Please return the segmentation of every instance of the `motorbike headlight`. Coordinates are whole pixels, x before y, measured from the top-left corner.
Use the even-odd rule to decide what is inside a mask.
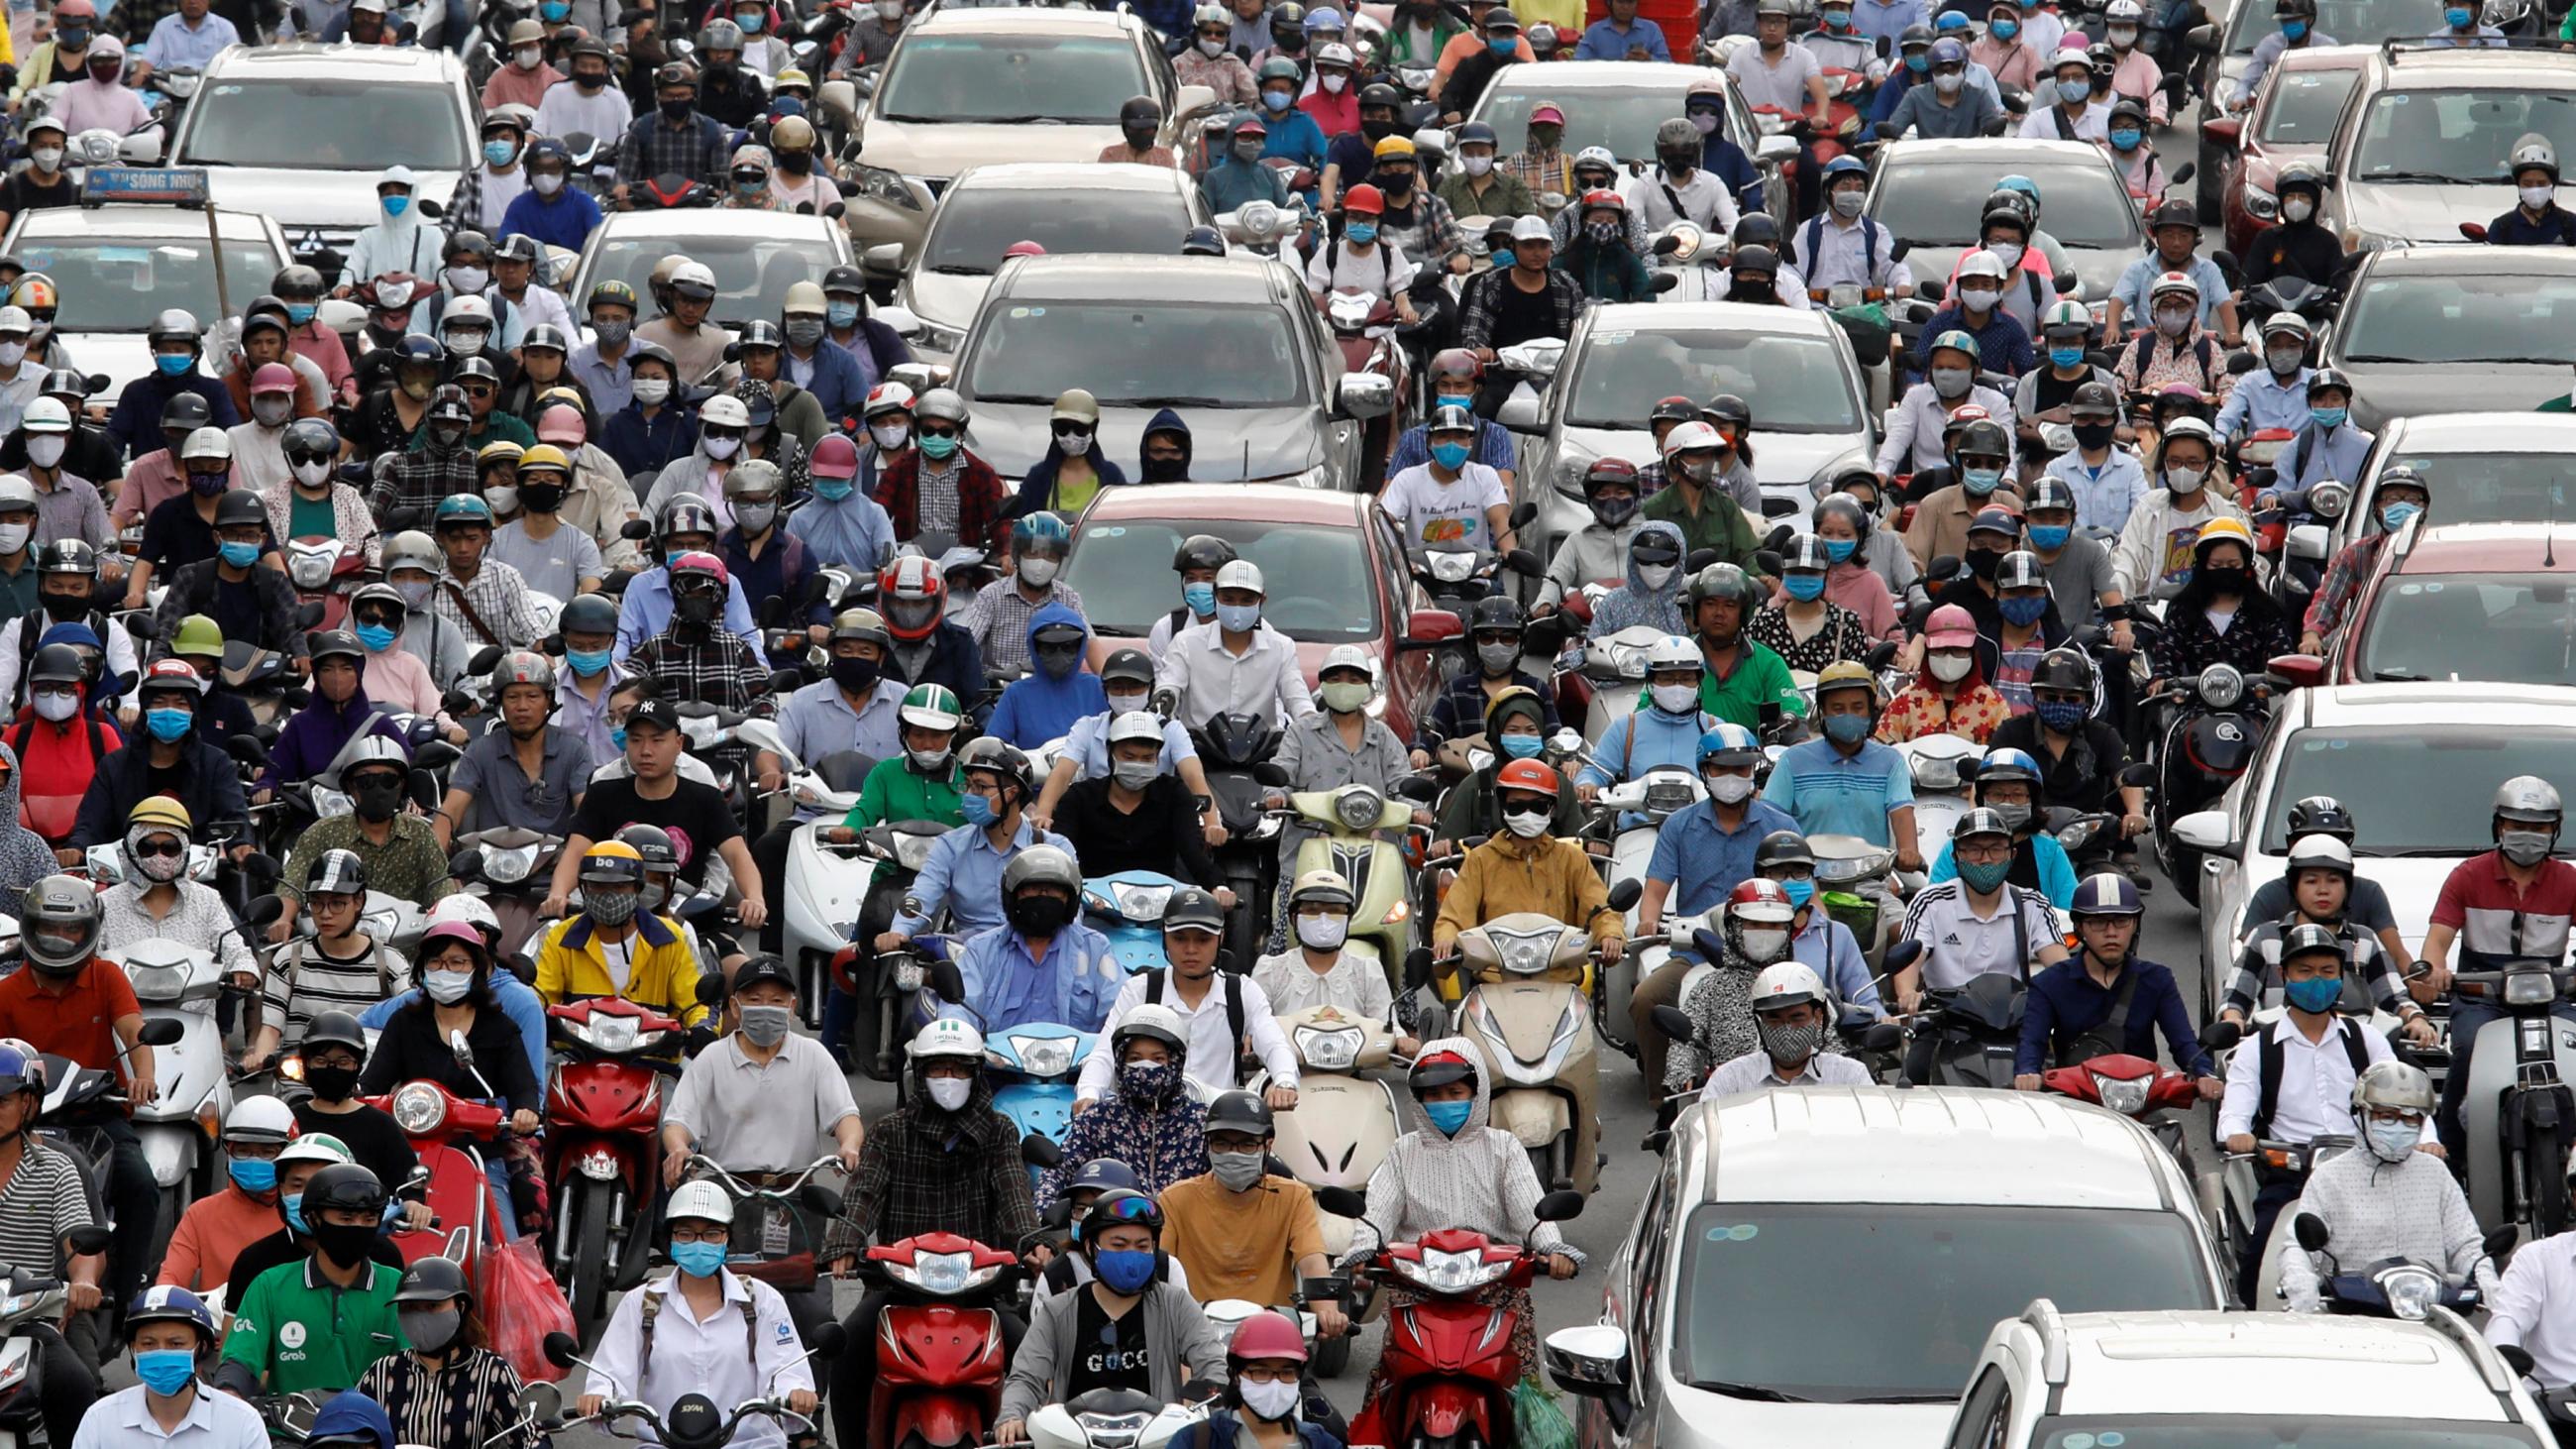
[[[2350,503],[2351,489],[2340,481],[2328,480],[2312,486],[2308,491],[2309,510],[2320,518],[2332,521],[2342,517]]]
[[[435,1131],[442,1123],[446,1114],[446,1099],[437,1088],[426,1083],[415,1082],[400,1087],[394,1097],[392,1114],[400,1127],[409,1135],[423,1135]]]
[[[310,798],[317,818],[331,818],[351,813],[353,808],[352,800],[345,792],[317,784],[312,789]]]
[[[1171,885],[1150,885],[1120,882],[1113,885],[1113,895],[1119,913],[1138,923],[1159,921],[1164,913],[1174,889]]]
[[[621,1053],[633,1050],[639,1035],[640,1022],[636,1017],[620,1016],[593,1016],[590,1022],[590,1040],[595,1047],[606,1052]]]
[[[291,558],[289,569],[292,580],[299,588],[318,589],[329,581],[336,555],[316,552],[298,551]]]
[[[944,1295],[954,1295],[965,1287],[971,1276],[972,1254],[965,1252],[939,1254],[916,1252],[912,1263],[916,1285],[926,1292]]]
[[[2215,664],[2202,671],[2197,683],[2197,690],[2204,703],[2214,710],[2230,710],[2242,699],[2244,691],[2244,676],[2231,665]]]
[[[898,991],[911,992],[921,990],[926,974],[923,964],[916,958],[906,957],[895,962],[892,969],[893,984]]]
[[[1488,936],[1493,940],[1504,972],[1516,975],[1538,975],[1548,969],[1556,934],[1552,931],[1544,938],[1534,935],[1504,935],[1493,933],[1489,927]]]
[[[2507,1006],[2539,1006],[2551,1002],[2557,994],[2556,986],[2548,970],[2525,969],[2507,972],[2503,988],[2503,999]],[[136,986],[138,995],[142,995],[139,977]]]
[[[495,884],[513,884],[525,880],[537,859],[537,851],[534,845],[507,850],[484,849],[482,867],[487,878]]]
[[[2093,1082],[2102,1106],[2123,1115],[2135,1116],[2143,1110],[2148,1100],[2152,1078],[2118,1079],[2099,1073],[2093,1073]]]
[[[900,868],[916,874],[925,867],[929,856],[939,837],[931,835],[900,833],[893,836],[895,860]]]
[[[1353,1066],[1364,1040],[1364,1031],[1357,1027],[1326,1029],[1300,1026],[1295,1033],[1295,1046],[1306,1065],[1323,1071],[1344,1071]]]
[[[178,1001],[184,993],[187,972],[184,964],[133,968],[127,973],[133,993],[139,1001],[147,1003],[165,1003]]]
[[[2429,1269],[2410,1263],[2390,1267],[2377,1274],[2374,1281],[2388,1304],[2392,1316],[2402,1320],[2422,1320],[2439,1300],[2442,1281]]]
[[[1374,829],[1384,813],[1383,801],[1375,792],[1361,786],[1345,790],[1336,797],[1333,808],[1337,819],[1347,830],[1358,831]]]
[[[1435,580],[1444,583],[1460,583],[1472,577],[1478,557],[1471,551],[1444,551],[1429,554],[1427,561],[1429,569]]]
[[[1076,1041],[1073,1037],[1042,1037],[1031,1035],[1015,1035],[1007,1038],[1021,1065],[1021,1070],[1028,1075],[1042,1078],[1062,1075],[1072,1070]]]
[[[1645,651],[1641,649],[1614,650],[1613,657],[1619,676],[1624,680],[1635,680],[1644,679],[1648,672]]]
[[[884,168],[858,165],[855,179],[862,195],[878,202],[916,212],[922,210],[921,204],[901,174]]]
[[[1917,754],[1910,759],[1910,772],[1913,783],[1919,789],[1945,793],[1962,789],[1958,758]]]
[[[1893,851],[1878,849],[1850,858],[1820,858],[1815,862],[1814,875],[1820,883],[1837,884],[1863,880],[1885,873],[1893,862]]]
[[[1688,781],[1666,777],[1649,782],[1644,793],[1643,807],[1648,813],[1658,816],[1666,816],[1686,808],[1697,801],[1699,795]]]
[[[1439,1294],[1459,1294],[1477,1287],[1499,1275],[1499,1265],[1487,1265],[1481,1251],[1443,1252],[1426,1248],[1422,1252],[1418,1270],[1413,1273],[1416,1279]]]

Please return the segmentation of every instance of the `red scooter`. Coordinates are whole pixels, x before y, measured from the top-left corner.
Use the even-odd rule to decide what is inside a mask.
[[[919,1235],[866,1250],[860,1276],[893,1290],[900,1300],[886,1308],[873,1349],[875,1372],[866,1442],[873,1448],[969,1449],[988,1440],[1007,1369],[999,1313],[990,1301],[1020,1271],[1015,1254],[945,1232]]]
[[[2190,1074],[2126,1053],[2099,1056],[2044,1072],[2041,1079],[2043,1090],[2097,1105],[2144,1125],[2188,1168],[2183,1141],[2183,1117],[2199,1099],[2197,1081]],[[2203,1046],[2212,1051],[2225,1050],[2242,1035],[2233,1022],[2214,1022],[2199,1035]]]
[[[397,1228],[392,1237],[406,1264],[434,1254],[459,1263],[471,1279],[477,1273],[484,1243],[507,1239],[482,1149],[490,1148],[506,1117],[502,1107],[458,1097],[437,1082],[423,1079],[402,1083],[389,1095],[369,1099],[370,1104],[390,1114],[409,1139],[426,1177],[426,1199],[433,1213],[432,1224],[422,1229]]]
[[[1384,415],[1364,423],[1363,478],[1374,479],[1385,477],[1385,464],[1407,421],[1403,401],[1407,398],[1408,374],[1404,352],[1394,333],[1399,318],[1391,299],[1367,292],[1336,291],[1324,300],[1323,310],[1340,349],[1347,372],[1387,377],[1398,406]]]
[[[296,587],[300,603],[321,602],[324,612],[319,628],[327,630],[343,628],[351,594],[363,583],[367,562],[363,549],[343,543],[334,536],[304,536],[289,541],[287,563],[290,580]]]
[[[547,1249],[550,1266],[567,1293],[582,1342],[592,1342],[609,1313],[615,1290],[640,1281],[654,1224],[644,1206],[654,1200],[662,1158],[660,1076],[679,1073],[680,1022],[621,998],[602,997],[546,1007],[552,1043],[566,1055],[546,1093],[544,1170],[555,1212]]]

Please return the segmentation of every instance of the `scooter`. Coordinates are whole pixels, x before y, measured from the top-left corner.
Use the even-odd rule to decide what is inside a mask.
[[[133,943],[117,952],[147,1022],[166,1022],[175,1040],[154,1048],[158,1098],[132,1104],[131,1123],[156,1180],[162,1219],[174,1229],[187,1204],[215,1191],[217,1154],[213,1127],[229,1117],[233,1096],[215,1004],[224,987],[214,954],[164,937]],[[278,919],[284,909],[275,895],[256,900],[247,928],[254,931]]]
[[[1016,1254],[945,1232],[920,1235],[866,1250],[858,1276],[891,1294],[872,1348],[875,1370],[866,1443],[879,1449],[918,1445],[926,1449],[962,1449],[984,1443],[998,1412],[1001,1388],[1007,1369],[1000,1315],[993,1303],[1021,1276]]]
[[[1932,1037],[1928,1085],[1976,1087],[2004,1090],[2012,1089],[2021,1027],[2027,1004],[2027,983],[2017,975],[1986,972],[1958,988],[1927,990],[1924,1008],[1914,1019],[1912,1035]]]
[[[776,755],[787,778],[786,793],[796,812],[812,817],[798,826],[789,844],[784,895],[783,944],[799,979],[799,995],[808,1028],[821,1028],[831,979],[831,963],[844,943],[872,937],[864,920],[874,873],[863,839],[851,840],[841,822],[856,804],[874,759],[860,752],[836,752],[809,765],[790,749],[774,721],[752,718],[735,726],[732,740]]]
[[[1273,720],[1250,715],[1220,714],[1191,735],[1228,840],[1216,848],[1215,859],[1223,883],[1233,890],[1238,904],[1227,916],[1227,946],[1236,962],[1247,966],[1261,954],[1276,893],[1282,817],[1265,810],[1263,800],[1270,791],[1293,783],[1285,770],[1272,762],[1282,737]]]
[[[1340,1188],[1361,1192],[1404,1128],[1393,1088],[1386,1081],[1360,1074],[1389,1064],[1395,1036],[1389,1024],[1346,1014],[1327,1004],[1280,1017],[1278,1023],[1300,1063],[1299,1102],[1316,1110],[1279,1114],[1273,1154],[1298,1180],[1313,1188]],[[1349,1251],[1355,1220],[1318,1207],[1319,1221],[1328,1259],[1338,1264]],[[1317,1342],[1314,1372],[1329,1378],[1347,1366],[1351,1335]],[[1266,1072],[1246,1083],[1257,1094],[1268,1086]]]
[[[546,1249],[565,1292],[581,1339],[592,1342],[603,1327],[616,1291],[640,1282],[655,1224],[648,1208],[657,1196],[662,1157],[660,1076],[679,1074],[676,1040],[682,1023],[621,998],[597,997],[546,1008],[552,1045],[563,1054],[545,1095],[544,1171],[554,1218]]]
[[[499,1133],[505,1117],[503,1107],[459,1097],[435,1081],[420,1079],[400,1084],[391,1094],[369,1099],[369,1104],[393,1116],[418,1156],[434,1225],[417,1231],[399,1225],[391,1235],[406,1264],[433,1254],[459,1263],[470,1276],[479,1271],[480,1255],[487,1243],[507,1240],[503,1208],[488,1174],[485,1153]],[[470,1054],[458,1032],[450,1040],[470,1068]]]
[[[1489,1124],[1512,1134],[1523,1146],[1542,1187],[1571,1187],[1588,1195],[1598,1179],[1599,1062],[1590,1023],[1591,946],[1588,931],[1538,913],[1514,912],[1466,930],[1457,938],[1458,961],[1472,981],[1460,1009],[1461,1032],[1480,1048],[1493,1073]],[[1639,888],[1624,882],[1608,909],[1624,910],[1636,900]]]
[[[1162,914],[1174,891],[1185,888],[1185,883],[1160,872],[1134,870],[1084,880],[1079,903],[1084,923],[1107,937],[1113,959],[1128,976],[1165,968],[1169,964],[1161,933]]]
[[[1387,378],[1393,398],[1400,403],[1407,397],[1408,376],[1404,352],[1393,331],[1399,321],[1392,299],[1368,292],[1336,291],[1324,303],[1325,317],[1341,352],[1346,372]],[[1385,477],[1385,464],[1408,419],[1400,406],[1363,424],[1363,476],[1370,478]]]
[[[992,1106],[1020,1130],[1026,1157],[1034,1137],[1060,1146],[1069,1132],[1079,1076],[1097,1041],[1095,1034],[1059,1024],[1027,1024],[1003,1029],[986,1040],[987,1066],[996,1075]],[[1046,1164],[1032,1161],[1030,1167],[1033,1180]]]
[[[1860,837],[1827,833],[1808,837],[1808,844],[1815,857],[1814,873],[1818,901],[1832,918],[1850,930],[1869,964],[1879,967],[1902,917],[1901,900],[1923,886],[1923,876],[1896,873],[1894,849],[1874,844]]]
[[[501,928],[498,955],[512,958],[528,946],[539,924],[541,904],[551,888],[553,867],[565,844],[564,838],[512,826],[463,834],[455,838],[450,858],[450,873],[462,886],[485,898]]]
[[[2042,1074],[2042,1089],[2080,1101],[2092,1103],[2136,1121],[2149,1129],[2187,1172],[2192,1168],[2183,1142],[2185,1116],[2198,1099],[2198,1084],[2189,1074],[2162,1066],[2149,1059],[2123,1053],[2091,1058],[2087,1061],[2052,1068]],[[2235,1031],[2233,1022],[2213,1023],[2213,1027]]]
[[[2170,681],[2165,688],[2140,701],[2142,707],[2173,706],[2171,718],[2160,735],[2157,783],[2152,795],[2158,864],[2189,905],[2200,904],[2201,851],[2181,841],[2172,828],[2179,818],[2206,808],[2243,775],[2270,724],[2267,701],[2283,684],[2269,674],[2249,678],[2229,664],[2212,664],[2191,681]]]
[[[724,1449],[748,1420],[765,1419],[771,1429],[784,1431],[790,1443],[809,1442],[821,1432],[819,1424],[789,1408],[789,1395],[777,1390],[777,1378],[786,1366],[772,1372],[768,1395],[739,1402],[730,1412],[720,1409],[705,1393],[684,1393],[664,1411],[632,1398],[633,1388],[601,1373],[594,1364],[580,1357],[573,1335],[559,1331],[546,1335],[542,1349],[549,1363],[562,1371],[581,1366],[606,1381],[613,1391],[605,1408],[596,1416],[565,1418],[562,1389],[557,1383],[541,1380],[525,1385],[522,1403],[532,1427],[544,1436],[593,1421],[616,1437],[686,1449]],[[837,1322],[826,1322],[814,1332],[815,1343],[793,1362],[836,1356],[845,1346],[845,1332]]]
[[[2576,1026],[2552,1016],[2552,1008],[2568,998],[2576,969],[2528,959],[2509,962],[2497,970],[2456,972],[2453,989],[2462,997],[2493,1004],[2502,1014],[2482,1026],[2470,1044],[2469,1079],[2460,1107],[2468,1194],[2480,1223],[2515,1225],[2531,1240],[2554,1235],[2569,1226],[2568,1155],[2561,1133],[2576,1113]]]
[[[1318,829],[1299,845],[1293,877],[1323,869],[1341,877],[1350,888],[1355,900],[1345,952],[1376,960],[1399,991],[1416,983],[1395,981],[1394,968],[1408,959],[1414,938],[1402,847],[1378,834],[1407,827],[1412,822],[1414,805],[1403,797],[1389,798],[1367,784],[1353,783],[1330,790],[1291,793],[1287,815]]]
[[[1493,1445],[1514,1443],[1511,1394],[1526,1370],[1513,1347],[1517,1328],[1513,1311],[1479,1302],[1478,1294],[1489,1285],[1526,1289],[1541,1258],[1524,1245],[1498,1244],[1477,1231],[1452,1228],[1425,1234],[1419,1241],[1388,1244],[1373,1258],[1373,1272],[1408,1285],[1420,1299],[1391,1312],[1382,1358],[1386,1382],[1379,1399],[1352,1425],[1354,1443]],[[1532,1213],[1537,1222],[1562,1222],[1579,1215],[1586,1199],[1577,1192],[1559,1190],[1544,1195]]]
[[[329,536],[296,538],[288,542],[287,571],[302,604],[319,604],[323,609],[319,629],[337,629],[344,622],[350,596],[363,581],[367,563],[364,550]]]
[[[1577,671],[1589,687],[1589,701],[1582,701],[1582,735],[1587,744],[1596,746],[1613,722],[1633,715],[1645,686],[1647,651],[1664,640],[1666,634],[1648,625],[1637,625],[1584,641]],[[1568,706],[1562,676],[1559,689],[1561,706]],[[1561,717],[1572,719],[1572,713],[1561,710]]]
[[[853,1060],[875,1080],[894,1081],[901,1075],[901,1045],[912,1022],[925,1015],[916,999],[923,981],[919,958],[909,953],[876,954],[854,945],[837,945],[831,958],[833,990],[850,996],[855,1008],[850,1049]],[[853,848],[870,869],[854,932],[848,939],[870,943],[890,928],[902,900],[948,826],[934,820],[883,821],[861,832]],[[798,843],[813,835],[818,852],[827,843],[817,831],[802,831]]]
[[[1670,765],[1654,767],[1638,778],[1604,789],[1596,799],[1603,812],[1597,823],[1612,831],[1607,882],[1613,886],[1632,879],[1642,888],[1662,824],[1672,816],[1707,798],[1706,788],[1696,769]],[[1594,1003],[1594,1025],[1604,1041],[1633,1059],[1638,1055],[1630,1004],[1638,982],[1669,958],[1669,946],[1640,945],[1603,968]],[[1636,911],[1628,910],[1626,940],[1640,942]]]
[[[1926,861],[1936,860],[1949,840],[1959,818],[1972,808],[1971,780],[1983,753],[1976,743],[1960,735],[1941,732],[1902,742],[1894,747],[1907,763],[1915,799],[1915,827],[1918,851]]]
[[[0,1449],[15,1449],[47,1442],[42,1411],[42,1378],[37,1341],[29,1330],[39,1323],[50,1326],[62,1322],[67,1312],[67,1282],[26,1268],[12,1266],[0,1270]],[[104,1253],[112,1236],[107,1228],[92,1226],[73,1230],[71,1247],[82,1254]]]
[[[734,1214],[725,1267],[743,1276],[764,1281],[782,1293],[807,1291],[818,1280],[817,1237],[809,1229],[808,1215],[831,1216],[839,1211],[841,1193],[811,1180],[819,1170],[837,1165],[837,1156],[827,1154],[802,1167],[737,1177],[701,1153],[688,1160],[688,1178],[715,1181],[734,1202]]]
[[[2463,1316],[2482,1307],[2482,1294],[2471,1278],[2445,1273],[2440,1265],[2403,1257],[2386,1257],[2357,1272],[2346,1272],[2327,1247],[2332,1237],[2326,1223],[2314,1213],[2298,1212],[2292,1229],[2302,1250],[2328,1256],[2328,1272],[2321,1275],[2320,1291],[2327,1314],[2382,1317],[2421,1322],[2437,1307]]]
[[[1047,1405],[1031,1414],[1026,1428],[1033,1449],[1160,1449],[1183,1429],[1206,1418],[1205,1405],[1165,1405],[1139,1391],[1124,1389],[1094,1389],[1061,1404]]]

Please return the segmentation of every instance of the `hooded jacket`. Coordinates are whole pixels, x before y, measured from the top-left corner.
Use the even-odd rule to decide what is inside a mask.
[[[1189,1291],[1158,1278],[1147,1285],[1141,1301],[1131,1312],[1143,1314],[1151,1396],[1166,1403],[1178,1401],[1183,1386],[1182,1367],[1189,1369],[1188,1385],[1224,1385],[1230,1372],[1224,1341]],[[1032,1312],[1028,1331],[1012,1355],[1009,1377],[1003,1387],[997,1420],[1023,1420],[1042,1405],[1061,1402],[1068,1392],[1070,1370],[1079,1355],[1080,1311],[1087,1288],[1051,1295]]]
[[[21,707],[0,748],[8,748],[19,767],[0,797],[11,805],[10,817],[44,841],[68,845],[85,795],[99,769],[100,761],[121,750],[123,741],[113,724],[98,717],[88,708],[89,686],[77,686],[83,705],[69,720],[57,725],[35,715],[32,704]],[[35,789],[20,797],[31,780]]]
[[[1004,690],[988,724],[988,732],[1022,749],[1030,749],[1066,735],[1077,720],[1103,712],[1107,707],[1104,689],[1096,673],[1078,666],[1064,678],[1051,677],[1042,664]],[[1083,630],[1086,646],[1091,636],[1087,622],[1079,612],[1059,602],[1050,602],[1031,614],[1026,634],[1031,661],[1037,660],[1036,639],[1041,629],[1066,624]]]
[[[1176,410],[1166,407],[1154,414],[1140,436],[1140,457],[1137,478],[1138,482],[1183,481],[1192,476],[1194,468],[1194,438],[1188,425]],[[1157,433],[1170,433],[1176,436],[1182,447],[1181,472],[1177,478],[1158,480],[1150,476],[1151,468],[1143,459],[1144,440]]]
[[[949,1231],[1004,1250],[1014,1250],[1041,1231],[1028,1173],[1019,1154],[1020,1129],[994,1106],[990,1078],[980,1071],[972,1077],[968,1100],[953,1113],[936,1106],[918,1063],[906,1063],[904,1103],[868,1124],[858,1168],[845,1187],[841,1210],[827,1234],[820,1255],[826,1261],[859,1253],[863,1237],[884,1245],[924,1232]]]
[[[357,664],[359,678],[348,701],[334,705],[316,687],[309,702],[286,723],[271,751],[270,764],[257,786],[267,790],[322,774],[356,735],[370,731],[409,748],[403,733],[382,708],[369,702],[365,687],[366,662],[363,658]]]
[[[1563,1253],[1581,1264],[1585,1255],[1562,1237],[1555,1224],[1535,1222],[1534,1210],[1544,1191],[1520,1142],[1510,1133],[1490,1127],[1489,1073],[1481,1068],[1473,1075],[1474,1095],[1467,1121],[1452,1138],[1427,1125],[1397,1138],[1368,1182],[1366,1217],[1354,1226],[1350,1261],[1374,1251],[1384,1242],[1416,1241],[1424,1234],[1450,1228],[1472,1229],[1504,1243],[1520,1243],[1526,1233],[1534,1251]],[[1448,1050],[1482,1064],[1481,1048],[1462,1036],[1425,1042],[1421,1056]]]
[[[59,869],[43,838],[22,824],[20,764],[15,753],[6,744],[0,742],[0,762],[7,763],[6,781],[0,781],[0,888],[17,892]],[[63,814],[66,821],[76,809],[76,802]]]
[[[1660,589],[1647,586],[1633,559],[1633,538],[1630,553],[1624,560],[1625,585],[1607,594],[1595,605],[1588,637],[1601,638],[1625,628],[1647,625],[1669,634],[1688,635],[1691,631],[1679,602],[1686,574],[1678,561]],[[1638,526],[1636,536],[1661,536],[1686,555],[1685,538],[1677,524],[1652,519]]]
[[[1614,528],[1591,516],[1580,529],[1565,535],[1549,565],[1536,603],[1554,606],[1589,583],[1620,576],[1624,572],[1630,543],[1647,523],[1633,511],[1627,521]]]

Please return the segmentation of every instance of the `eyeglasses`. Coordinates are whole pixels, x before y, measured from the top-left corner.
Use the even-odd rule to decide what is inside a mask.
[[[487,384],[466,386],[462,389],[464,396],[471,400],[480,400],[492,398],[497,395],[497,388]]]
[[[739,439],[743,437],[745,430],[726,426],[707,426],[702,429],[702,437],[721,439]]]
[[[675,1244],[713,1243],[722,1246],[729,1240],[729,1228],[718,1226],[703,1228],[684,1228],[676,1227],[671,1231],[670,1241]]]

